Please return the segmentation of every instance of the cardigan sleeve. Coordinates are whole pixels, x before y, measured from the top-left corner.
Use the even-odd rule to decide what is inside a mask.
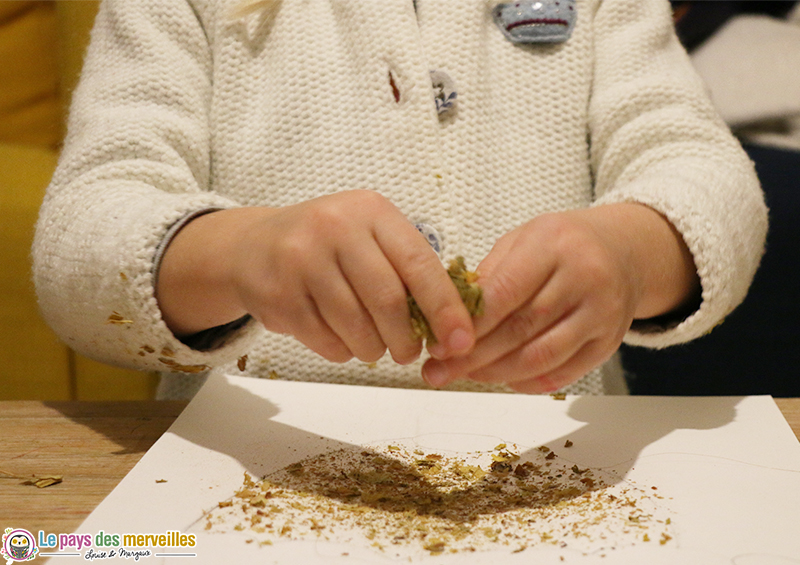
[[[32,251],[34,280],[42,314],[59,336],[73,349],[104,362],[137,369],[198,372],[236,358],[248,349],[258,330],[253,323],[228,336],[226,342],[209,351],[196,351],[178,341],[163,322],[154,292],[155,262],[169,229],[182,219],[204,210],[236,207],[237,203],[213,193],[209,188],[210,166],[209,120],[211,99],[211,53],[204,29],[193,7],[182,0],[105,0],[99,8],[80,83],[74,92],[64,148],[41,210]]]
[[[624,339],[627,343],[657,348],[688,341],[709,332],[744,299],[763,253],[767,227],[767,210],[754,167],[736,139],[715,112],[703,86],[674,32],[668,2],[631,0],[600,1],[594,21],[596,58],[589,114],[593,173],[595,177],[596,205],[631,201],[648,205],[666,217],[681,234],[693,256],[702,287],[702,297],[698,309],[671,324],[635,323]]]

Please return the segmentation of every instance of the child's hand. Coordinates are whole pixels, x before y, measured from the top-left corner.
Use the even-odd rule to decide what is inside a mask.
[[[573,382],[609,358],[617,349],[635,317],[644,318],[667,312],[679,305],[696,290],[697,281],[692,260],[683,242],[664,218],[651,209],[635,204],[622,204],[541,216],[502,237],[478,268],[485,299],[485,315],[475,320],[478,340],[471,354],[445,361],[429,360],[422,371],[428,383],[438,387],[460,377],[484,382],[506,383],[515,390],[526,392],[550,392]]]
[[[211,213],[193,220],[176,236],[165,254],[159,277],[159,301],[167,323],[175,333],[188,334],[232,320],[249,312],[270,331],[290,334],[328,360],[342,362],[354,357],[366,362],[376,361],[388,350],[398,363],[410,363],[420,355],[421,342],[413,337],[405,290],[412,293],[442,344],[444,355],[467,353],[475,342],[472,322],[440,260],[425,239],[395,206],[375,191],[347,191],[282,208],[244,208]],[[203,312],[191,312],[202,304]]]

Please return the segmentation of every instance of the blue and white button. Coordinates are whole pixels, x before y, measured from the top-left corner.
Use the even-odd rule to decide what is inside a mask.
[[[444,72],[439,70],[431,70],[430,74],[437,111],[440,115],[448,112],[454,108],[457,100],[457,93],[455,84],[451,77]]]
[[[436,253],[440,255],[442,247],[442,238],[437,230],[428,224],[424,223],[418,223],[414,225],[418,231],[423,235]]]

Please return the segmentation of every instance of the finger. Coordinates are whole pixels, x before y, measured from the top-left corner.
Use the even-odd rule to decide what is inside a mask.
[[[335,333],[354,356],[364,362],[375,362],[385,354],[386,347],[371,316],[359,299],[337,264],[325,271],[315,271],[313,276],[309,277],[307,285],[322,318],[333,333]]]
[[[490,251],[478,265],[476,271],[481,275],[485,277],[491,277],[495,270],[504,263],[506,258],[516,245],[519,235],[517,231],[511,231],[498,239],[495,243]]]
[[[587,344],[565,364],[553,371],[537,377],[512,383],[508,386],[517,392],[533,394],[540,394],[554,392],[575,382],[609,359],[610,355],[604,355],[604,349],[600,341],[592,341]]]
[[[269,316],[262,316],[258,311],[252,314],[270,331],[291,335],[301,343],[327,360],[336,363],[344,363],[352,358],[353,354],[345,344],[328,325],[322,317],[310,296],[307,292],[302,292],[299,297],[287,302],[293,306],[289,309],[279,312],[272,308]]]
[[[474,327],[469,313],[463,303],[458,292],[437,255],[414,227],[403,218],[401,222],[382,223],[377,227],[376,240],[406,287],[416,301],[431,327],[433,333],[441,345],[439,355],[443,358],[466,353],[472,348],[475,342]]]
[[[475,321],[476,335],[479,340],[496,329],[508,316],[534,297],[548,284],[556,272],[557,262],[548,255],[533,257],[521,250],[532,248],[528,245],[520,245],[519,238],[510,236],[506,242],[498,242],[496,257],[494,248],[477,269],[480,274],[479,282],[482,286],[486,313]]]
[[[470,372],[466,377],[472,380],[490,383],[513,383],[550,373],[565,363],[581,349],[586,341],[584,329],[585,325],[577,321],[578,316],[573,315],[564,319],[536,338],[490,364]]]
[[[534,300],[513,312],[492,331],[478,340],[473,350],[466,356],[452,358],[437,364],[432,361],[424,366],[423,377],[433,379],[428,383],[434,386],[442,386],[453,380],[465,377],[469,374],[493,363],[538,337],[552,327],[574,314],[580,301],[580,294],[574,285],[560,285],[557,277],[553,277]]]
[[[357,253],[340,254],[337,258],[343,274],[372,320],[373,326],[395,361],[402,364],[408,364],[418,358],[421,351],[421,343],[414,338],[409,316],[406,290],[401,279],[378,245],[373,241],[371,245],[362,243],[363,248]]]

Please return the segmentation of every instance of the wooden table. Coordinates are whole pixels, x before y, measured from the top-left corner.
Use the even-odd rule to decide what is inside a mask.
[[[63,483],[40,489],[13,478],[0,478],[0,530],[7,527],[24,528],[37,535],[39,530],[56,534],[73,532],[168,428],[187,404],[182,402],[61,402],[8,401],[0,403],[0,470],[20,476],[63,475]],[[800,440],[800,399],[776,399],[777,404]]]

